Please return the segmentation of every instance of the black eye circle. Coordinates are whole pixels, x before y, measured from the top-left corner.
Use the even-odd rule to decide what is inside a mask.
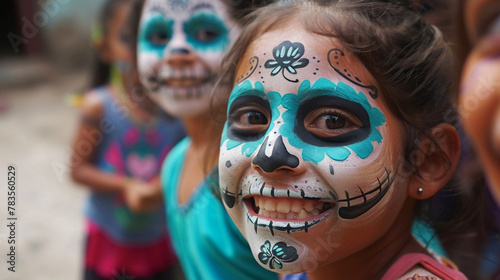
[[[265,106],[259,104],[263,102],[261,98],[251,96],[250,98],[241,98],[236,100],[231,107],[228,116],[228,137],[231,139],[243,142],[254,141],[261,138],[265,133],[269,127],[271,119],[270,109]],[[250,102],[255,100],[258,102]]]

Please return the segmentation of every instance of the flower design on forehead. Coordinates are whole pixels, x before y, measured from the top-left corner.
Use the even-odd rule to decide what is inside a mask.
[[[285,69],[292,74],[297,74],[296,68],[303,68],[309,64],[309,60],[306,58],[301,58],[304,53],[304,47],[302,43],[298,42],[292,43],[289,41],[285,41],[276,46],[273,50],[273,55],[275,60],[269,59],[264,63],[265,68],[274,68],[271,72],[271,76],[274,76],[281,72],[284,78],[288,81],[296,83],[299,79],[293,80],[288,79],[285,75]]]

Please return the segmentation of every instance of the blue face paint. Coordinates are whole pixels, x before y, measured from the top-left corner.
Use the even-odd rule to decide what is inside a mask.
[[[272,91],[266,94],[262,83],[256,81],[254,87],[250,81],[246,80],[241,84],[235,86],[230,96],[228,103],[228,108],[231,108],[234,102],[241,98],[252,96],[260,98],[269,104],[271,119],[269,126],[267,131],[271,131],[274,126],[274,122],[279,118],[280,114],[278,107],[281,103],[281,95],[277,92]],[[261,137],[254,141],[245,141],[232,137],[227,136],[231,134],[230,131],[229,121],[226,121],[222,135],[221,144],[226,143],[228,151],[243,144],[242,149],[242,153],[249,157],[262,143],[265,137]],[[228,120],[231,113],[228,109]]]
[[[351,151],[355,152],[360,158],[367,158],[373,151],[373,142],[381,143],[383,137],[376,128],[385,123],[385,118],[379,109],[372,107],[365,96],[362,92],[357,92],[347,84],[340,82],[336,84],[324,78],[319,78],[312,87],[309,81],[305,80],[300,86],[297,95],[293,94],[287,94],[283,96],[282,103],[283,107],[287,109],[283,114],[284,125],[280,127],[280,134],[284,137],[286,137],[291,145],[302,150],[302,155],[303,159],[318,164],[327,155],[332,159],[338,161],[342,161],[346,159],[351,155]],[[301,104],[315,98],[324,97],[328,96],[342,99],[359,104],[366,112],[369,118],[369,127],[371,130],[367,136],[361,141],[344,146],[324,146],[312,145],[303,141],[295,132],[294,128],[297,120],[297,113]]]
[[[163,15],[159,14],[151,17],[143,24],[139,32],[138,41],[138,52],[152,52],[156,53],[158,57],[161,57],[166,46],[172,37],[173,33],[173,29],[174,21],[166,18]]]
[[[228,28],[222,19],[215,14],[203,12],[194,15],[183,24],[183,29],[187,36],[187,42],[196,50],[204,52],[219,52],[225,50],[229,42],[228,37]]]

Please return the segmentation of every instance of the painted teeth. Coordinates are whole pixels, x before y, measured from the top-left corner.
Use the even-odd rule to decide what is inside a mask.
[[[291,220],[298,219],[303,220],[320,214],[326,208],[330,207],[330,204],[326,202],[303,199],[276,198],[272,198],[259,196],[255,196],[254,199],[257,214],[266,217]]]

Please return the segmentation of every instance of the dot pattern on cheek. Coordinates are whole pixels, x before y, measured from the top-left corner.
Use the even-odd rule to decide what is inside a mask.
[[[361,158],[367,158],[373,151],[373,142],[381,143],[383,137],[380,132],[376,128],[381,126],[385,122],[385,118],[379,109],[372,107],[365,96],[362,92],[357,93],[353,88],[346,84],[341,82],[336,84],[324,78],[319,78],[312,87],[308,80],[303,81],[299,88],[297,95],[293,94],[287,94],[283,96],[282,101],[283,107],[287,109],[283,114],[284,125],[280,127],[279,131],[282,136],[287,138],[289,143],[293,146],[302,150],[302,159],[318,164],[327,155],[332,159],[338,161],[345,161],[351,154],[352,150]],[[368,137],[362,141],[345,146],[333,147],[322,147],[305,143],[294,131],[294,127],[299,106],[305,100],[324,95],[329,96],[336,96],[359,104],[368,112],[371,131]]]
[[[375,86],[371,85],[366,86],[362,82],[358,77],[352,75],[346,68],[342,68],[345,63],[341,60],[346,56],[342,50],[336,48],[332,49],[328,52],[328,61],[330,65],[337,73],[350,82],[356,85],[370,90],[369,95],[375,100],[378,96],[378,90]]]

